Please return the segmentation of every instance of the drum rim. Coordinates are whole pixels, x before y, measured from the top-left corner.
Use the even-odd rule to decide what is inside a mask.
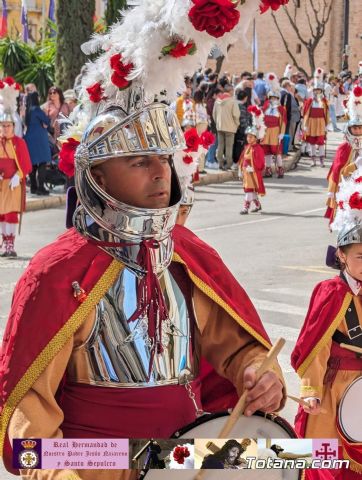
[[[343,433],[348,440],[354,443],[359,443],[362,441],[353,438],[347,433],[342,423],[342,417],[341,419],[342,413],[342,406],[345,399],[347,395],[349,390],[353,387],[354,384],[362,380],[362,375],[358,377],[346,388],[346,389],[343,394],[338,406],[338,419],[340,428]]]
[[[226,416],[231,414],[227,411],[218,411],[220,412],[208,413],[203,415],[198,418],[193,422],[177,430],[172,434],[171,438],[179,438],[192,429],[205,423],[209,420]],[[272,421],[282,427],[290,435],[290,438],[298,438],[297,434],[293,428],[287,420],[275,414],[266,413],[258,410],[253,415],[266,418]]]

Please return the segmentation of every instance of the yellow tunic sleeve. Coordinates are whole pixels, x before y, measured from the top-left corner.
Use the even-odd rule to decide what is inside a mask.
[[[330,352],[332,341],[331,339],[315,357],[305,372],[301,380],[300,394],[301,398],[312,397],[318,397],[322,402],[323,388],[323,382],[324,378],[327,368],[327,363],[330,356]]]
[[[246,367],[251,366],[258,368],[268,353],[267,349],[263,346],[246,331],[242,327],[237,325],[236,321],[228,315],[228,313],[195,287],[194,294],[194,302],[196,315],[200,330],[200,338],[201,352],[203,355],[216,370],[218,374],[232,382],[240,396],[244,390],[243,381],[243,375]],[[275,362],[272,369],[278,376],[284,386],[284,397],[280,409],[284,406],[286,396],[284,379],[279,365]]]

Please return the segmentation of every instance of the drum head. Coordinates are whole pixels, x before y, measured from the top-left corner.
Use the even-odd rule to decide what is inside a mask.
[[[241,416],[227,438],[297,438],[293,429],[287,421],[278,416],[261,412],[257,412],[250,417]],[[202,439],[217,438],[221,430],[225,423],[228,412],[219,412],[221,413],[209,414],[204,415],[191,424],[176,432],[172,437],[181,438],[198,438]]]
[[[360,404],[362,396],[362,377],[359,377],[347,388],[340,402],[339,407],[338,416],[340,428],[344,435],[349,441],[358,443],[362,441],[362,411],[360,407]]]

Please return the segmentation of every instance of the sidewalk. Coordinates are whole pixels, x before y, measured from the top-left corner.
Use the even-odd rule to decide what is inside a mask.
[[[57,187],[46,197],[38,197],[27,192],[26,199],[26,212],[52,208],[57,208],[66,204],[66,195],[63,191],[63,187]],[[202,186],[207,185],[227,182],[237,179],[237,171],[226,171],[226,172],[218,170],[206,169],[207,173],[200,176],[200,180],[196,185],[196,191],[198,185]],[[299,150],[287,156],[283,157],[283,162],[285,171],[293,170],[296,166],[296,164],[300,157]]]

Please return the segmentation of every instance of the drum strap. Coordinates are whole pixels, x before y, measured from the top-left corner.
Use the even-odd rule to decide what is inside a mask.
[[[348,335],[344,335],[344,334],[337,330],[334,333],[332,339],[339,344],[344,343],[358,347],[362,347],[362,328],[360,324],[354,301],[352,300],[346,312],[345,317],[348,331]]]

